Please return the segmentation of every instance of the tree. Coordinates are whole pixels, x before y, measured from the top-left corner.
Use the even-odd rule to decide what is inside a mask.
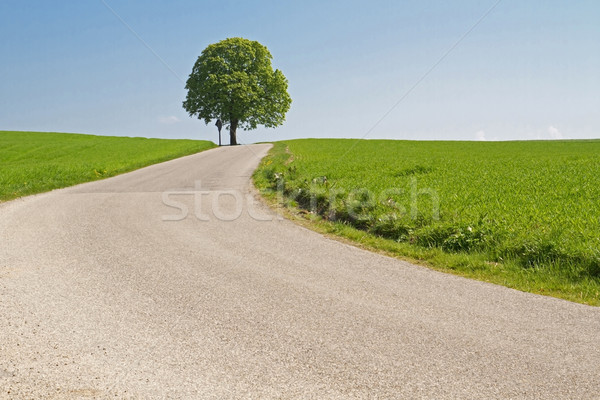
[[[288,82],[282,72],[277,69],[273,70],[271,63],[272,56],[268,49],[258,42],[242,38],[228,38],[217,43],[209,45],[198,58],[188,79],[185,87],[188,91],[183,107],[191,116],[196,116],[207,124],[212,120],[219,119],[225,123],[229,129],[231,146],[237,144],[236,133],[237,127],[248,130],[254,129],[259,125],[271,128],[282,124],[291,104],[291,98],[287,92]]]

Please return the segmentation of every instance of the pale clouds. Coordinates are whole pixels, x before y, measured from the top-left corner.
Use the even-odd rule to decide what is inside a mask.
[[[487,140],[485,135],[485,131],[481,130],[480,130],[476,132],[475,135],[476,140],[481,141],[485,141]]]
[[[569,139],[569,137],[565,136],[559,129],[552,125],[549,125],[545,130],[541,130],[537,132],[536,139],[539,140],[556,140]]]
[[[174,124],[180,122],[180,119],[175,116],[168,116],[166,117],[160,117],[158,118],[158,122],[162,124]]]
[[[553,126],[549,126],[547,130],[548,133],[551,139],[564,139],[564,137],[562,133],[557,128]]]

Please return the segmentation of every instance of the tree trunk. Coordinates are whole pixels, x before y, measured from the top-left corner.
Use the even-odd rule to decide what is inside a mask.
[[[230,145],[237,145],[236,132],[239,120],[231,120],[230,123]]]

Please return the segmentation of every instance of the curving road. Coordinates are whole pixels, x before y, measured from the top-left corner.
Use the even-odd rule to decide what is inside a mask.
[[[109,179],[0,204],[0,399],[53,399],[114,398],[153,399],[388,399],[411,398],[452,399],[600,399],[600,310],[436,272],[331,240],[277,217],[255,199],[249,176],[270,145],[256,145],[215,149]]]

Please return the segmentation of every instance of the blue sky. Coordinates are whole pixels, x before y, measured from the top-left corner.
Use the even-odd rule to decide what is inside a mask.
[[[287,76],[293,103],[284,126],[238,133],[240,143],[307,137],[334,137],[445,140],[487,140],[585,138],[600,138],[600,1],[532,1],[500,0],[458,1],[280,1],[160,1],[88,0],[82,1],[4,0],[0,1],[0,129],[76,132],[93,134],[218,140],[215,127],[189,117],[180,105],[185,97],[185,82],[198,55],[209,44],[225,38],[239,36],[260,41],[272,51],[273,65]],[[122,21],[138,34],[133,34]]]

